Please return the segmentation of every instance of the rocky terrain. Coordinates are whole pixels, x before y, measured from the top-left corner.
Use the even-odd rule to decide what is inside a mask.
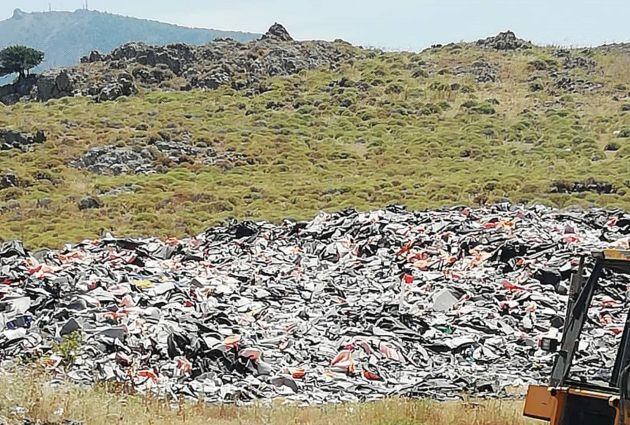
[[[250,96],[267,90],[263,82],[269,77],[292,75],[304,70],[322,68],[334,70],[358,57],[375,54],[339,41],[331,42],[317,41],[296,42],[281,24],[275,24],[258,40],[243,42],[225,38],[200,46],[177,44],[158,46],[134,42],[118,47],[107,55],[95,50],[81,59],[81,66],[50,71],[17,84],[0,87],[0,102],[11,104],[21,99],[45,101],[52,99],[78,95],[89,96],[99,102],[137,94],[139,89],[152,90],[159,89],[185,91],[195,89],[216,89],[222,86],[248,90]],[[552,60],[533,60],[529,65],[532,71],[529,80],[530,91],[544,90],[543,79],[551,79],[552,89],[569,92],[602,89],[602,84],[580,75],[576,76],[573,70],[581,70],[591,75],[597,71],[597,63],[591,58],[594,50],[584,49],[578,52],[566,49],[556,49],[551,52]],[[441,74],[472,75],[477,83],[496,82],[498,66],[482,58],[467,66],[460,66],[450,70],[429,70]],[[475,42],[476,46],[497,51],[525,51],[534,47],[531,42],[520,39],[510,30]],[[443,49],[454,51],[464,48],[466,43],[433,46],[430,50]],[[624,51],[622,46],[602,46],[601,51]],[[422,76],[427,70],[417,70],[417,76]]]
[[[249,96],[267,91],[264,83],[268,77],[292,75],[308,69],[329,69],[333,71],[361,56],[370,56],[376,53],[354,47],[342,41],[295,41],[281,24],[274,24],[260,40],[241,42],[228,38],[221,38],[202,46],[175,44],[160,46],[134,42],[123,45],[106,54],[94,51],[82,58],[80,66],[54,70],[30,77],[25,81],[0,87],[0,102],[10,104],[22,100],[46,100],[79,95],[88,96],[99,102],[137,94],[139,90],[169,90],[186,91],[194,89],[216,89],[224,85],[237,90],[246,89]],[[587,48],[577,52],[569,49],[554,49],[549,60],[533,60],[529,65],[532,71],[528,80],[531,91],[544,90],[544,79],[551,79],[551,90],[569,92],[602,89],[602,84],[574,71],[579,70],[591,75],[597,72],[597,63],[591,57],[595,51]],[[416,72],[417,77],[427,73],[472,75],[476,83],[495,82],[499,71],[497,65],[481,58],[467,66],[458,66],[451,70],[423,69]],[[510,30],[475,42],[475,46],[496,51],[526,51],[534,47],[531,42],[520,39]],[[437,45],[428,50],[444,50],[456,51],[466,47],[467,43],[452,43],[447,45]],[[600,51],[624,52],[624,46],[601,46]]]
[[[70,163],[74,167],[87,170],[93,173],[114,175],[131,173],[135,174],[142,173],[165,172],[172,166],[181,165],[185,163],[200,163],[206,165],[217,165],[225,167],[232,167],[242,165],[253,164],[255,160],[248,158],[242,154],[228,151],[217,152],[211,147],[192,144],[189,136],[185,136],[180,142],[171,138],[158,140],[150,140],[144,144],[140,141],[134,141],[134,147],[120,147],[109,145],[96,147],[89,150],[80,158]]]
[[[214,41],[202,46],[182,44],[173,44],[158,46],[134,42],[123,45],[106,54],[94,51],[81,59],[83,65],[71,68],[48,71],[21,84],[0,89],[0,102],[12,103],[20,99],[45,101],[52,99],[76,95],[91,96],[96,102],[113,100],[121,96],[130,96],[136,94],[140,88],[181,90],[202,89],[215,89],[224,85],[239,89],[249,88],[253,94],[265,91],[264,82],[267,77],[292,75],[304,70],[319,68],[334,69],[349,61],[358,50],[343,42],[306,41],[302,42],[294,41],[283,26],[275,23],[261,39],[243,43],[227,38]]]

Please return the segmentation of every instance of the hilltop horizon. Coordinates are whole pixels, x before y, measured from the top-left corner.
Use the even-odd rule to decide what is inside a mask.
[[[281,22],[297,40],[317,39],[330,41],[339,38],[356,45],[392,50],[418,51],[437,43],[471,41],[509,29],[513,31],[521,38],[530,40],[538,45],[554,45],[566,47],[588,47],[617,42],[629,42],[630,38],[624,19],[630,12],[630,3],[618,0],[601,0],[595,8],[591,2],[561,0],[552,2],[533,0],[526,2],[491,0],[446,0],[442,2],[401,0],[393,0],[387,3],[367,0],[358,7],[352,2],[324,0],[315,4],[297,0],[278,0],[271,3],[259,0],[243,2],[221,2],[213,0],[182,0],[175,2],[137,0],[133,2],[118,0],[89,0],[89,9],[125,16],[137,17],[192,28],[222,28],[256,33],[263,32],[274,22]],[[0,16],[11,16],[17,3],[22,10],[42,11],[51,8],[58,11],[75,10],[85,5],[83,0],[23,0],[0,5]]]
[[[106,53],[127,42],[144,42],[149,44],[164,45],[178,42],[195,45],[201,45],[218,38],[230,38],[240,41],[246,41],[258,38],[260,34],[204,28],[193,28],[146,19],[135,18],[107,12],[80,9],[73,11],[27,12],[17,7],[10,18],[0,21],[0,48],[18,44],[26,45],[41,50],[45,53],[44,61],[37,71],[74,65],[78,63],[80,58],[94,50]]]
[[[146,18],[138,16],[134,16],[122,13],[118,13],[114,11],[93,9],[80,8],[64,10],[53,9],[49,10],[25,10],[19,7],[16,7],[11,15],[4,18],[0,17],[0,22],[15,18],[21,15],[34,15],[39,14],[43,15],[56,14],[66,14],[64,15],[79,13],[95,13],[128,18],[142,21],[146,21],[158,23],[181,28],[197,30],[209,30],[230,32],[248,34],[253,34],[246,31],[231,30],[220,28],[214,28],[199,26],[194,26],[162,21],[162,20]]]

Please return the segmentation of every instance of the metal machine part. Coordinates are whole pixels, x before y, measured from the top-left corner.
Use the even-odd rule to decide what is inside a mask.
[[[610,249],[593,253],[595,263],[588,279],[583,280],[584,259],[580,260],[580,265],[571,282],[569,293],[565,325],[563,334],[548,386],[530,386],[527,394],[524,411],[525,416],[548,421],[552,425],[621,425],[630,424],[630,315],[628,314],[608,386],[598,385],[570,379],[570,374],[573,361],[579,346],[580,339],[594,295],[603,289],[597,283],[606,269],[618,273],[630,274],[630,251]],[[553,344],[547,342],[546,347],[553,352]]]

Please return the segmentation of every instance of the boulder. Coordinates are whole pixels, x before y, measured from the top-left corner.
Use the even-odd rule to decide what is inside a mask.
[[[153,68],[143,67],[138,67],[133,70],[132,73],[136,80],[143,84],[150,85],[159,84],[164,81],[173,77],[174,75],[167,67],[163,68],[161,66]]]
[[[50,208],[53,202],[51,198],[46,197],[44,198],[37,199],[36,204],[36,206],[37,208],[46,209]]]
[[[12,187],[18,187],[19,185],[19,179],[15,173],[8,171],[10,172],[5,172],[4,174],[0,175],[0,190]]]
[[[79,210],[96,209],[101,208],[102,204],[100,200],[94,197],[90,196],[88,196],[81,198],[80,201],[79,200],[78,205]]]
[[[38,76],[33,74],[23,79],[21,79],[11,84],[0,86],[0,102],[9,105],[17,102],[23,97],[28,96],[31,92],[37,81]]]
[[[175,75],[180,75],[182,71],[183,65],[178,58],[174,56],[168,52],[162,52],[155,55],[155,59],[154,61],[156,65],[162,64],[167,66]]]
[[[97,102],[110,101],[114,100],[122,96],[130,96],[137,93],[137,88],[131,75],[125,72],[118,74],[116,81],[107,84],[101,88],[95,99]]]
[[[64,69],[62,70],[51,71],[43,74],[38,78],[36,86],[37,95],[37,99],[41,101],[45,101],[74,95],[75,90],[73,82],[68,71]]]
[[[142,56],[148,56],[155,48],[143,43],[135,42],[127,43],[112,51],[105,59],[109,61],[128,60],[133,60],[138,58]]]
[[[222,85],[228,83],[231,79],[231,75],[223,70],[219,69],[220,70],[213,70],[197,79],[193,80],[196,86],[209,89],[216,89]]]
[[[104,60],[104,56],[98,51],[96,50],[92,50],[89,55],[81,58],[81,63],[89,63],[100,62]]]
[[[113,175],[117,175],[125,173],[142,173],[152,171],[154,156],[148,149],[144,148],[118,147],[110,145],[90,148],[82,157],[71,162],[71,166],[76,168],[85,169],[96,174]]]

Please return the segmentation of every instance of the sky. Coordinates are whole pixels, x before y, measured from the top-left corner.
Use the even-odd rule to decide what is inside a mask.
[[[88,0],[91,9],[188,26],[257,32],[263,32],[275,22],[282,23],[296,39],[343,39],[357,45],[396,50],[417,50],[439,43],[470,41],[489,36],[508,29],[513,30],[518,36],[540,44],[552,44],[568,46],[590,46],[613,42],[630,41],[630,0]],[[82,7],[84,0],[0,0],[0,20],[10,17],[15,8],[30,11],[57,10],[74,10]]]

